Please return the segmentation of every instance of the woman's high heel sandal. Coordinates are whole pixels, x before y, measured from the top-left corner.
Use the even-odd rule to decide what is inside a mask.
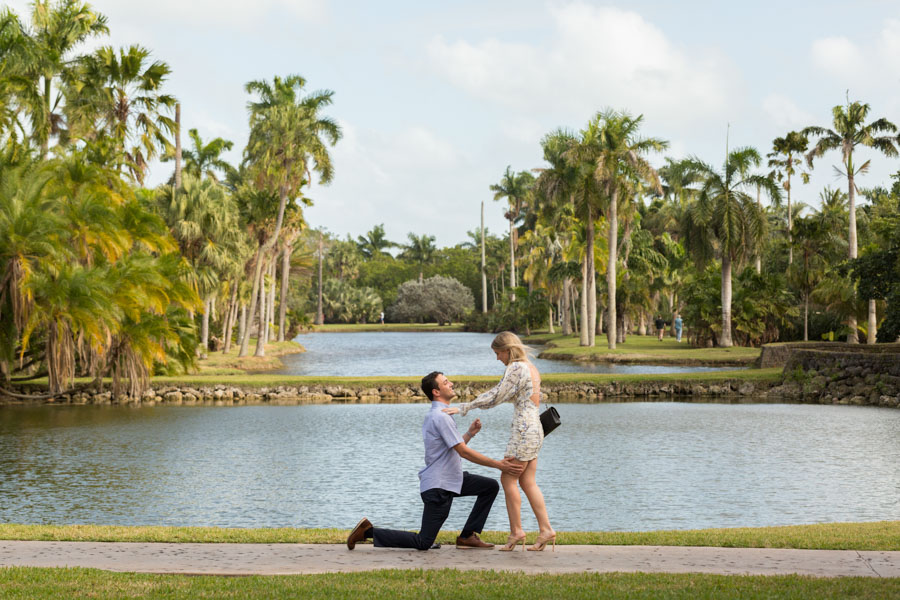
[[[508,537],[507,543],[503,546],[497,549],[500,551],[509,552],[515,550],[519,542],[521,542],[523,552],[525,549],[526,534],[525,536],[524,534],[520,537],[516,537],[510,534]]]
[[[553,533],[552,535],[545,537],[538,535],[534,545],[527,548],[528,551],[543,551],[548,543],[552,543],[552,551],[556,552],[555,551],[556,533]]]

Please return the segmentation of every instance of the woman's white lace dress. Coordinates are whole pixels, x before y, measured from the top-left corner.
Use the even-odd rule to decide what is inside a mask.
[[[505,455],[523,461],[536,460],[544,438],[538,407],[532,400],[532,395],[540,393],[538,379],[538,390],[534,390],[529,364],[523,361],[515,361],[508,365],[503,377],[497,386],[479,396],[471,402],[459,404],[460,415],[466,415],[472,408],[487,409],[508,401],[514,402],[514,416],[511,427],[511,433],[506,450]]]

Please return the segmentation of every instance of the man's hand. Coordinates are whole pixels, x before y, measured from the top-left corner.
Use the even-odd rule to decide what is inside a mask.
[[[517,477],[521,475],[525,468],[525,464],[513,460],[509,458],[504,458],[500,463],[500,470],[505,473]]]
[[[482,426],[480,419],[475,419],[475,421],[469,426],[468,430],[468,434],[472,437],[478,433],[481,430]]]
[[[454,415],[459,413],[459,408],[457,407],[449,407],[442,409],[443,412],[450,415]]]

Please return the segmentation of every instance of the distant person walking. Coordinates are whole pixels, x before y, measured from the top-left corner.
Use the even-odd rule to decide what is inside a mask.
[[[664,331],[666,323],[664,319],[662,319],[660,315],[657,315],[654,323],[657,330],[658,338],[659,341],[663,341]]]
[[[680,315],[680,313],[676,313],[674,320],[674,325],[676,337],[676,341],[679,343],[681,342],[683,327],[683,321]]]
[[[381,311],[380,314],[380,322],[383,326],[384,324],[384,318],[385,316],[383,311]]]

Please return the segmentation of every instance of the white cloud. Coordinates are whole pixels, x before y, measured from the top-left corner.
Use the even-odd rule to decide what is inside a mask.
[[[738,82],[722,59],[710,52],[692,53],[670,41],[660,29],[636,13],[612,7],[597,7],[579,2],[549,8],[550,24],[553,34],[547,42],[531,44],[513,43],[490,39],[475,43],[461,40],[449,42],[440,36],[433,38],[426,49],[435,71],[473,96],[531,115],[555,111],[575,112],[587,116],[604,106],[626,107],[658,119],[695,120],[723,114],[733,105],[737,92]]]
[[[791,99],[776,93],[772,93],[765,97],[762,104],[765,112],[777,128],[785,130],[796,129],[800,129],[807,126],[815,121],[814,115],[798,107]]]
[[[820,69],[839,76],[852,76],[860,71],[865,65],[861,51],[854,43],[845,37],[829,37],[813,41],[811,49],[811,56],[814,65]]]

